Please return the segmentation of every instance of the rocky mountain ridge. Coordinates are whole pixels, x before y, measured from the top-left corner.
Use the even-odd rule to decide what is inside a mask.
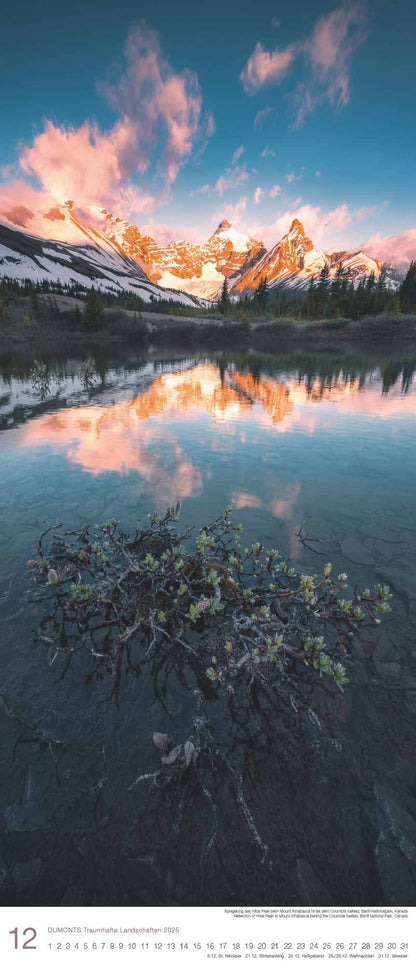
[[[309,285],[311,277],[317,278],[324,267],[328,267],[329,279],[333,279],[341,265],[349,274],[352,281],[356,283],[365,276],[373,273],[376,279],[380,277],[383,267],[382,262],[367,255],[361,250],[329,253],[316,249],[311,239],[306,235],[303,225],[298,219],[294,219],[287,234],[248,269],[238,272],[228,280],[230,295],[239,296],[254,290],[263,278],[267,278],[269,289],[284,286],[297,289],[306,289]],[[386,268],[386,284],[395,287],[400,283],[399,275],[393,268]]]
[[[355,283],[372,272],[377,279],[383,270],[382,263],[359,250],[328,253],[316,248],[298,218],[293,220],[288,232],[269,251],[260,240],[235,230],[228,220],[223,219],[204,245],[180,240],[161,244],[137,227],[105,210],[94,207],[79,209],[73,202],[69,201],[44,213],[34,212],[22,206],[4,214],[11,230],[19,233],[14,237],[20,257],[3,251],[7,243],[0,247],[0,273],[20,277],[25,274],[33,279],[50,278],[63,282],[93,280],[100,289],[128,289],[143,292],[145,300],[171,296],[176,290],[188,296],[181,301],[192,305],[216,298],[226,277],[231,297],[236,299],[245,294],[251,295],[265,276],[270,289],[283,286],[295,289],[306,289],[312,276],[316,278],[324,266],[328,266],[330,280],[334,277],[341,263]],[[395,288],[400,284],[399,274],[392,268],[387,268],[386,283]],[[27,264],[27,256],[35,244],[39,251],[34,263]],[[37,238],[37,244],[22,241],[25,235],[29,241]]]

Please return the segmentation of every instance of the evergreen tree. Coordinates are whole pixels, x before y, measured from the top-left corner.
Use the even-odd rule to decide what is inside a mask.
[[[416,261],[412,261],[400,289],[400,299],[402,311],[406,313],[411,313],[416,311]]]
[[[331,296],[330,307],[331,315],[339,316],[343,312],[342,301],[342,290],[345,273],[344,267],[342,261],[341,261],[338,266],[331,285]]]
[[[305,300],[305,316],[310,317],[314,315],[315,309],[315,279],[313,275],[310,280]]]
[[[386,271],[385,267],[382,267],[377,283],[376,288],[376,294],[374,304],[374,312],[379,313],[385,308],[387,302],[386,297]]]
[[[84,313],[84,325],[85,329],[92,331],[100,329],[104,322],[104,305],[101,295],[96,291],[94,287],[91,287],[87,294]]]
[[[222,287],[221,294],[218,306],[221,313],[226,314],[230,306],[230,301],[228,293],[228,287],[226,277],[224,279]]]
[[[368,292],[373,292],[375,288],[375,275],[374,271],[371,271],[367,279],[366,284],[366,288]]]
[[[255,300],[262,312],[264,312],[266,308],[268,294],[268,290],[267,277],[262,277],[256,289],[255,296]]]
[[[358,318],[364,315],[367,310],[367,300],[366,293],[367,279],[365,275],[359,281],[359,282],[352,297],[352,306],[355,311],[354,316]]]
[[[380,273],[377,285],[377,290],[379,295],[384,294],[386,290],[386,268],[383,266]]]
[[[324,314],[326,306],[329,284],[329,266],[325,265],[320,272],[316,289],[316,312],[319,314]]]

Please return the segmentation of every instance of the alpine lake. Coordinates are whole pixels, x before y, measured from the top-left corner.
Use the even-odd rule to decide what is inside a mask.
[[[144,356],[140,349],[127,344],[102,347],[3,351],[0,356],[0,562],[1,724],[0,897],[6,905],[337,906],[416,905],[416,775],[414,770],[416,687],[416,352],[391,344],[387,350],[284,351],[280,355],[162,351]],[[152,741],[153,732],[167,733],[177,745],[192,735],[192,681],[173,668],[159,672],[149,664],[139,677],[124,671],[117,705],[109,695],[105,677],[92,678],[90,660],[80,652],[65,671],[63,661],[37,633],[42,609],[34,600],[28,561],[35,555],[40,534],[57,523],[61,532],[116,518],[128,532],[155,510],[161,513],[179,497],[182,503],[181,521],[198,531],[231,504],[233,520],[243,525],[243,543],[276,548],[302,573],[319,573],[327,561],[360,587],[388,584],[393,595],[391,610],[377,627],[363,627],[344,659],[349,680],[343,693],[313,671],[309,678],[310,717],[300,725],[298,714],[269,713],[266,726],[238,724],[207,695],[203,711],[240,774],[249,821],[232,785],[220,778],[207,795],[196,768],[190,768],[185,788],[132,785],[139,775],[159,770],[161,753]],[[269,852],[265,865],[251,823]]]

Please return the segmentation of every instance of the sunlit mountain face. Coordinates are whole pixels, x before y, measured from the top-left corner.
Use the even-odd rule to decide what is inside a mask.
[[[147,387],[132,397],[115,400],[109,391],[99,395],[97,402],[65,407],[32,418],[18,430],[18,444],[21,449],[45,448],[65,455],[68,462],[94,477],[108,472],[124,476],[131,472],[139,473],[144,490],[154,497],[158,504],[169,502],[179,495],[183,498],[200,496],[209,470],[208,455],[217,452],[232,453],[238,440],[240,449],[251,440],[253,450],[265,434],[264,447],[271,448],[270,433],[316,435],[333,426],[335,418],[339,423],[357,414],[368,419],[399,419],[415,413],[415,398],[411,393],[403,397],[400,383],[395,383],[388,393],[384,395],[379,375],[370,375],[366,380],[341,374],[325,377],[300,377],[282,375],[279,379],[240,370],[231,365],[222,369],[213,363],[199,363],[181,370],[168,370],[148,380]],[[235,504],[254,507],[261,501],[253,494],[236,487],[233,491]],[[283,513],[287,499],[283,496],[269,501],[270,510]],[[414,390],[411,379],[409,390]]]
[[[250,295],[265,276],[270,289],[279,285],[306,291],[312,277],[316,278],[324,267],[328,267],[329,279],[334,280],[341,265],[355,284],[371,273],[376,280],[380,275],[383,263],[358,249],[328,253],[316,248],[298,219],[293,219],[287,231],[268,251],[261,241],[237,230],[224,218],[213,234],[201,245],[180,240],[162,245],[138,228],[104,210],[88,207],[79,212],[72,201],[45,214],[26,211],[25,215],[8,212],[7,225],[1,225],[3,217],[0,205],[0,270],[15,279],[49,280],[63,284],[94,285],[103,291],[132,290],[145,301],[164,297],[194,306],[218,297],[225,277],[232,296]],[[387,269],[386,283],[395,289],[400,281],[396,270]],[[52,239],[51,225],[55,234]]]

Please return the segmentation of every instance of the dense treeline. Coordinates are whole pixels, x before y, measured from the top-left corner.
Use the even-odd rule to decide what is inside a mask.
[[[354,320],[386,312],[395,315],[416,313],[416,261],[412,261],[400,289],[394,290],[387,286],[385,271],[377,279],[373,273],[362,277],[357,285],[341,263],[334,278],[330,278],[328,267],[324,267],[318,277],[312,277],[306,291],[281,287],[270,290],[266,276],[260,282],[253,296],[246,294],[237,301],[230,299],[227,281],[224,281],[219,299],[206,308],[190,307],[176,303],[171,299],[156,300],[152,294],[149,304],[132,291],[103,293],[92,286],[89,290],[77,284],[63,284],[47,281],[35,282],[29,279],[19,281],[6,277],[0,278],[0,323],[8,318],[10,307],[22,297],[29,298],[30,308],[25,315],[29,321],[58,315],[57,295],[70,296],[82,299],[84,307],[75,306],[71,318],[76,329],[91,331],[100,329],[104,324],[104,308],[134,311],[140,319],[141,311],[153,312],[178,316],[205,316],[229,315],[246,323],[259,317],[299,319],[347,319]],[[41,294],[48,299],[40,299]]]
[[[261,314],[267,313],[275,317],[293,317],[303,319],[326,318],[344,318],[355,319],[388,311],[393,314],[416,312],[416,262],[412,262],[402,284],[398,290],[387,287],[385,270],[377,279],[374,273],[362,277],[357,286],[347,269],[340,265],[334,278],[330,279],[328,266],[324,267],[317,278],[311,277],[307,290],[300,291],[282,287],[270,291],[266,276],[261,280],[252,298],[247,293],[236,303],[230,300],[226,280],[223,286],[217,308],[224,313],[236,311],[250,320]]]
[[[53,299],[59,296],[70,296],[86,302],[91,299],[90,294],[94,292],[95,316],[100,305],[100,314],[106,307],[118,310],[131,310],[139,314],[143,310],[149,312],[173,314],[181,316],[187,316],[199,313],[199,308],[178,303],[172,299],[157,299],[151,293],[149,303],[132,291],[115,291],[111,293],[100,291],[93,286],[89,289],[76,283],[66,284],[45,280],[37,282],[27,278],[18,281],[7,276],[0,278],[0,321],[6,316],[10,304],[22,297],[30,298],[32,304],[36,309],[38,315],[43,316],[45,312],[45,306],[52,307],[56,315],[58,311],[58,303]],[[47,302],[38,300],[40,295],[49,297]],[[88,329],[92,329],[88,324]]]

